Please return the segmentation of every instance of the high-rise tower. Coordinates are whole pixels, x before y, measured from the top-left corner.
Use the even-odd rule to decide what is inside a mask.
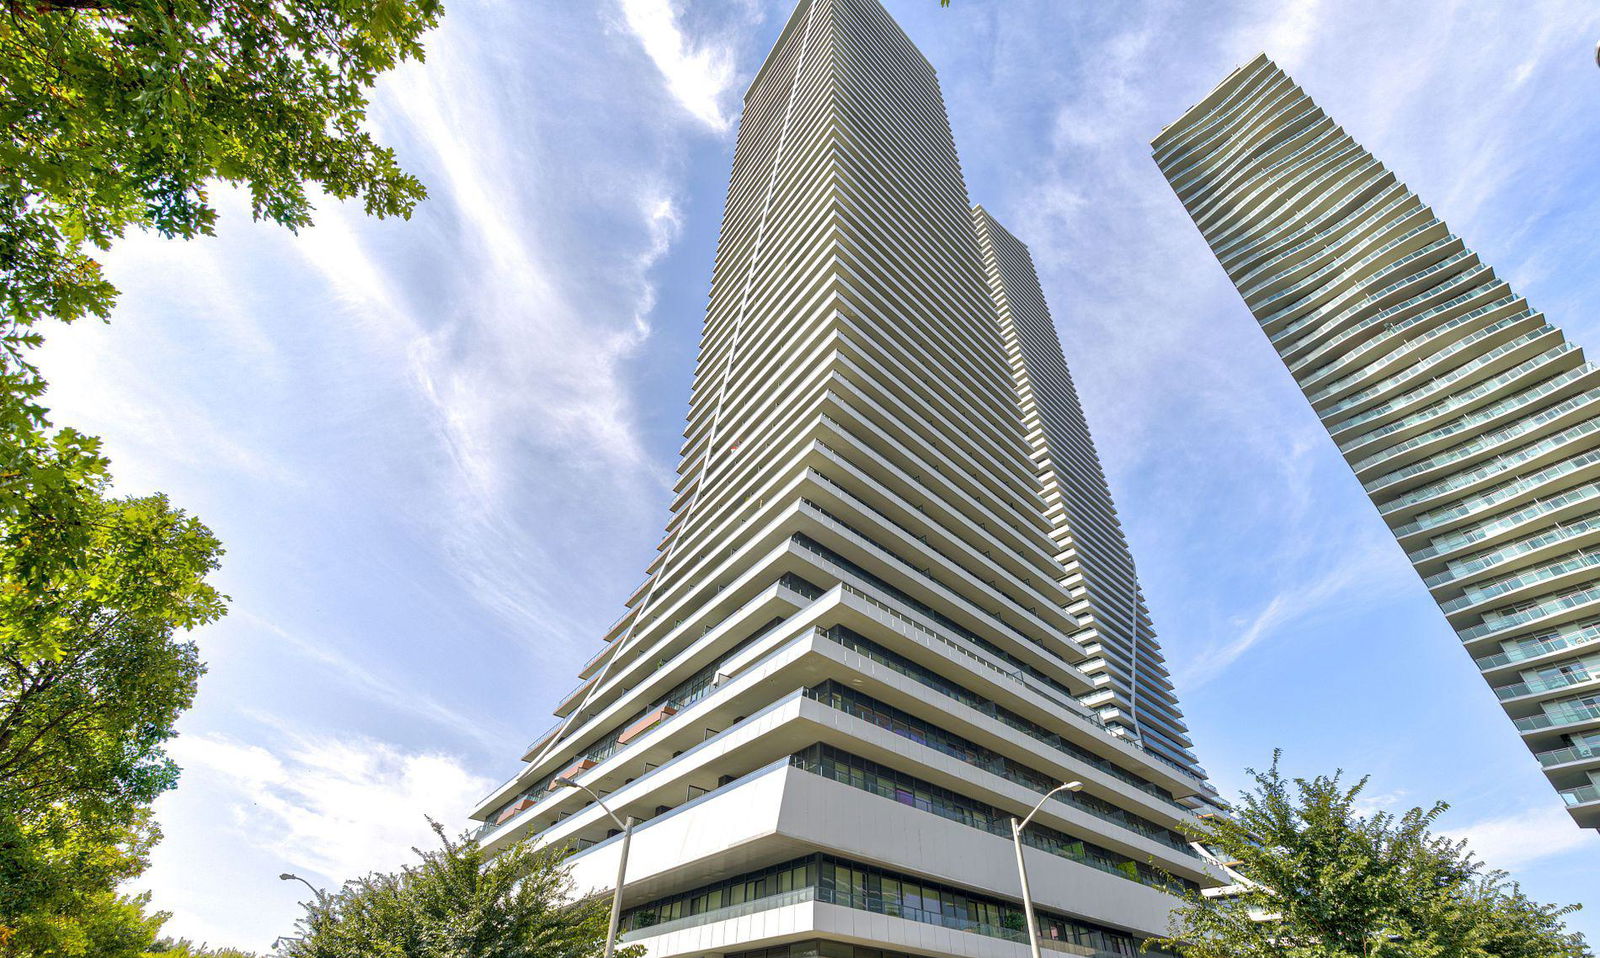
[[[1153,141],[1156,161],[1547,775],[1580,825],[1600,828],[1600,372],[1452,233],[1428,206],[1322,111],[1293,80],[1263,55],[1243,66]]]
[[[1074,602],[1068,607],[1084,628],[1075,635],[1093,657],[1080,667],[1097,684],[1094,692],[1082,698],[1105,722],[1128,729],[1152,749],[1177,762],[1199,770],[1185,726],[1090,432],[1029,252],[1021,242],[980,207],[974,210],[974,221],[1025,428],[1058,555],[1065,570],[1063,582]]]
[[[802,0],[746,94],[671,518],[647,578],[557,711],[563,721],[528,747],[525,767],[476,811],[489,850],[520,837],[574,845],[579,886],[601,890],[612,883],[620,847],[609,817],[581,791],[554,785],[567,776],[596,791],[616,813],[638,817],[625,884],[625,939],[665,956],[894,955],[1021,958],[1026,940],[1008,823],[1064,780],[1085,785],[1048,802],[1026,834],[1042,935],[1058,951],[1131,955],[1140,938],[1166,931],[1171,890],[1219,881],[1176,830],[1193,818],[1184,801],[1203,792],[1201,777],[1102,722],[1076,698],[1095,691],[1046,518],[935,72],[875,0]]]

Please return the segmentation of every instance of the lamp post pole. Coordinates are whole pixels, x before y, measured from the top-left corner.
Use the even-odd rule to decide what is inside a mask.
[[[1041,958],[1039,937],[1033,902],[1026,871],[1022,838],[1023,831],[1047,800],[1058,793],[1065,791],[1076,791],[1082,788],[1082,782],[1074,781],[1060,785],[1045,794],[1027,816],[1020,820],[1014,817],[1011,821],[1015,851],[1030,947],[1032,958]]]
[[[631,814],[625,821],[617,816],[592,789],[569,778],[555,779],[555,784],[561,787],[578,788],[590,795],[596,803],[622,829],[622,840],[620,845],[618,866],[603,958],[613,958],[620,920],[622,896],[632,832],[637,822]]]

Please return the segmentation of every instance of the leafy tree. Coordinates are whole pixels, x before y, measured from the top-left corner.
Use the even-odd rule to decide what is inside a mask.
[[[307,182],[339,198],[360,198],[371,215],[407,215],[426,192],[362,126],[372,83],[403,60],[423,57],[421,36],[440,19],[441,0],[229,0],[29,0],[7,3],[0,19],[0,117],[9,135],[0,150],[0,312],[18,328],[47,315],[68,321],[88,315],[107,316],[115,293],[88,250],[105,248],[132,226],[184,238],[212,232],[217,215],[206,190],[213,180],[248,190],[254,215],[297,229],[312,222]]]
[[[163,938],[155,942],[147,951],[151,958],[226,958],[257,958],[255,953],[229,948],[212,949],[206,944],[196,944],[186,939]]]
[[[296,924],[301,938],[286,940],[280,951],[287,958],[367,958],[374,955],[419,958],[595,958],[603,953],[610,900],[576,900],[563,849],[537,848],[526,842],[514,844],[490,858],[470,836],[451,842],[440,825],[432,823],[442,847],[426,852],[416,850],[421,862],[392,873],[379,873],[346,883],[342,890],[306,904],[307,916]],[[620,949],[619,958],[638,958],[640,948]]]
[[[1340,775],[1287,779],[1280,773],[1277,753],[1267,772],[1250,771],[1255,786],[1242,794],[1232,817],[1215,817],[1198,836],[1245,878],[1237,893],[1212,897],[1194,893],[1175,911],[1172,938],[1162,942],[1191,958],[1573,958],[1591,958],[1581,935],[1567,931],[1561,919],[1580,906],[1559,907],[1532,902],[1501,872],[1489,871],[1459,843],[1429,831],[1448,806],[1444,802],[1395,815],[1383,811],[1363,816],[1357,802],[1368,780],[1343,785]]]
[[[97,958],[130,958],[141,955],[153,939],[165,915],[143,913],[147,897],[118,895],[116,885],[141,873],[157,833],[144,809],[128,816],[128,821],[114,823],[82,815],[68,805],[57,806],[24,816],[8,808],[0,812],[0,956],[22,958],[37,956],[93,956]]]
[[[221,615],[223,598],[205,581],[222,550],[207,528],[169,505],[163,496],[105,500],[92,482],[74,488],[73,562],[50,564],[62,551],[52,523],[27,510],[20,516],[0,516],[0,781],[0,949],[0,955],[139,955],[149,945],[165,916],[144,914],[145,898],[117,895],[116,886],[142,872],[158,834],[149,821],[149,803],[175,782],[177,770],[161,749],[180,713],[190,704],[202,668],[193,642],[177,640],[176,632]]]
[[[84,524],[78,510],[90,507],[107,474],[97,441],[70,429],[52,430],[41,401],[45,385],[27,354],[40,343],[39,319],[108,318],[116,293],[93,254],[135,227],[185,239],[212,232],[218,215],[207,192],[212,181],[237,186],[248,192],[254,215],[296,229],[311,222],[310,185],[341,199],[359,198],[369,214],[407,216],[426,192],[363,127],[368,90],[380,74],[407,59],[422,59],[421,37],[441,16],[441,0],[59,0],[15,0],[0,7],[0,120],[9,134],[0,145],[0,516],[22,524],[10,532],[47,539],[55,549],[35,549],[33,566],[5,568],[5,588],[44,589],[60,571],[75,568]],[[48,642],[30,654],[51,655]]]
[[[204,579],[217,565],[222,548],[208,528],[156,496],[121,500],[85,499],[78,517],[84,546],[70,570],[54,576],[42,588],[21,586],[30,570],[57,550],[49,535],[35,535],[28,521],[0,525],[0,568],[7,574],[0,582],[0,777],[6,784],[0,807],[18,814],[34,814],[59,804],[70,804],[85,816],[120,819],[128,810],[146,805],[175,782],[176,769],[160,750],[179,714],[190,704],[202,669],[194,643],[175,639],[176,630],[208,622],[222,614],[224,598]]]
[[[340,199],[360,199],[369,214],[407,216],[426,191],[363,129],[368,90],[380,74],[422,54],[421,36],[440,19],[441,0],[14,0],[0,7],[0,118],[9,134],[0,145],[0,782],[0,956],[137,955],[152,947],[164,915],[147,915],[145,897],[117,895],[117,884],[141,872],[156,831],[148,824],[148,803],[175,783],[177,770],[161,751],[203,670],[193,645],[173,635],[222,615],[224,598],[205,582],[221,551],[210,531],[160,498],[110,499],[108,466],[97,439],[51,424],[42,402],[45,384],[28,355],[41,342],[40,319],[108,318],[116,293],[94,256],[133,227],[183,239],[213,232],[217,214],[207,192],[214,181],[244,189],[256,216],[295,229],[310,223],[314,187]]]

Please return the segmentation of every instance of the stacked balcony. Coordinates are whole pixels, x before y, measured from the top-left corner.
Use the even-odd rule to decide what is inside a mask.
[[[1285,72],[1262,56],[1238,71],[1155,140],[1155,158],[1390,528],[1543,770],[1580,826],[1599,827],[1600,732],[1600,525],[1600,372],[1470,250],[1429,208],[1342,130],[1308,150],[1298,118],[1322,113]]]

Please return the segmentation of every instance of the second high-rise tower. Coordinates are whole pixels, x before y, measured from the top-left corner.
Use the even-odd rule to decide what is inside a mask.
[[[1470,249],[1428,206],[1327,115],[1286,73],[1263,55],[1239,68],[1154,140],[1155,159],[1544,771],[1580,825],[1600,828],[1600,371]]]

